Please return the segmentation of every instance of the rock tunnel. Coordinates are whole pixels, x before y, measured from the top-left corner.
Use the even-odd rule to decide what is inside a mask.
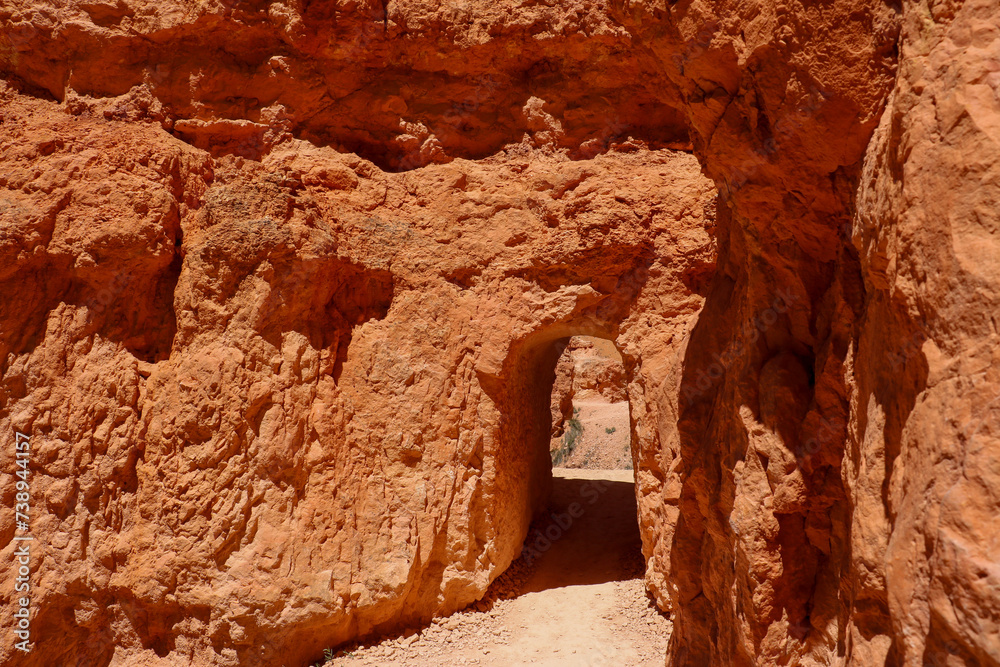
[[[674,665],[1000,665],[996,552],[998,338],[997,132],[1000,43],[995,2],[772,3],[730,1],[528,4],[366,2],[66,3],[11,1],[0,10],[0,427],[30,437],[38,560],[32,571],[33,652],[0,645],[0,663],[24,665],[305,665],[329,646],[449,614],[477,601],[516,557],[549,485],[549,398],[561,341],[581,334],[614,341],[626,368],[636,500],[647,589],[674,624],[665,660]],[[0,541],[7,562],[15,547],[13,453],[4,449]]]
[[[510,524],[499,523],[497,533],[515,539],[515,556],[521,554],[531,520],[546,507],[551,490],[553,461],[550,450],[552,427],[551,401],[556,366],[571,337],[586,335],[613,340],[607,330],[581,324],[561,326],[533,334],[518,345],[505,365],[504,374],[509,380],[504,388],[497,451],[494,464],[497,471],[497,496],[502,505],[492,512],[495,517],[510,516]],[[634,450],[634,439],[629,440]]]

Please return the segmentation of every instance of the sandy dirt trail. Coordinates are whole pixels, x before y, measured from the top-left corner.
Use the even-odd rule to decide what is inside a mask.
[[[629,406],[627,401],[612,403],[599,398],[588,400],[574,400],[573,407],[580,410],[574,413],[582,426],[582,431],[571,455],[565,461],[563,465],[569,468],[608,469],[630,469],[632,465],[630,441]]]
[[[447,665],[479,665],[501,667],[516,665],[628,666],[662,666],[671,628],[670,620],[657,611],[645,594],[631,470],[555,469],[551,509],[534,523],[525,544],[534,548],[497,581],[483,601],[448,618],[375,643],[345,649],[329,664],[338,666],[385,665],[424,667]]]

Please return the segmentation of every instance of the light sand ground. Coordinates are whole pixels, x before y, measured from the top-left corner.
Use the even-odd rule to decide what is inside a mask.
[[[572,404],[580,410],[574,414],[584,428],[571,454],[563,464],[570,468],[604,469],[620,469],[631,468],[632,464],[630,445],[629,405],[627,401],[609,403],[599,395],[578,397]]]

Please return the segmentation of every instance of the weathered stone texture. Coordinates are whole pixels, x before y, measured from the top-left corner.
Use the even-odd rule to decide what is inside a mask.
[[[562,340],[583,334],[615,340],[625,364],[647,585],[675,622],[668,660],[677,665],[1000,665],[999,501],[1000,9],[994,0],[814,3],[719,0],[560,3],[98,2],[11,0],[0,6],[0,339],[0,431],[33,434],[33,529],[46,556],[35,574],[39,650],[25,661],[2,647],[4,664],[302,664],[332,642],[453,610],[474,599],[514,557],[549,480],[550,393]],[[12,551],[12,449],[4,447],[0,543]]]
[[[71,114],[64,106],[19,95],[7,88],[3,107],[7,202],[5,301],[4,427],[33,434],[37,511],[32,524],[45,560],[36,573],[37,651],[23,664],[104,663],[303,664],[327,646],[376,629],[447,613],[480,597],[489,582],[515,558],[548,479],[548,434],[524,418],[530,408],[547,411],[557,342],[578,332],[618,339],[632,360],[663,343],[662,331],[683,338],[702,302],[689,275],[713,262],[714,189],[688,154],[630,149],[572,163],[543,155],[478,164],[464,160],[404,173],[386,173],[356,157],[289,139],[258,162],[232,156],[216,159],[150,125]],[[659,370],[632,365],[629,392],[659,391]],[[655,427],[645,427],[638,441],[651,458],[660,450]],[[10,551],[14,525],[8,511],[3,528]]]

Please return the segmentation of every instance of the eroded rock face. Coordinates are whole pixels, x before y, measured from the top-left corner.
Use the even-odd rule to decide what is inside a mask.
[[[696,150],[723,193],[731,217],[720,215],[720,267],[689,346],[680,419],[683,486],[670,570],[677,610],[670,657],[682,664],[999,664],[995,559],[986,556],[997,515],[983,512],[995,493],[996,369],[997,229],[995,170],[998,155],[994,130],[1000,109],[995,3],[913,4],[903,5],[898,77],[889,99],[895,11],[892,7],[833,5],[823,17],[809,14],[807,31],[783,24],[788,5],[762,10],[739,40],[713,29],[683,66],[692,78],[721,81],[720,106],[698,85],[689,111]],[[684,10],[689,21],[718,11],[720,2]],[[793,94],[816,86],[819,98]]]
[[[529,134],[531,144],[558,147],[577,157],[592,157],[632,133],[660,146],[686,146],[687,138],[676,87],[644,85],[654,75],[650,62],[638,63],[629,33],[610,16],[606,2],[523,6],[517,3],[413,2],[398,4],[369,1],[344,5],[329,1],[164,3],[142,0],[123,2],[49,3],[15,0],[0,7],[0,17],[8,26],[0,53],[8,70],[31,84],[33,92],[73,103],[76,94],[111,99],[142,85],[143,113],[162,120],[171,131],[200,148],[258,158],[287,132],[317,144],[341,148],[393,169],[416,167],[462,157],[486,157]],[[116,118],[130,112],[113,106],[102,112]]]
[[[898,659],[908,664],[1000,664],[1000,575],[995,540],[1000,523],[996,502],[1000,449],[1000,234],[1000,182],[1000,33],[996,3],[976,2],[943,5],[915,2],[906,6],[900,69],[892,99],[866,156],[853,229],[870,297],[856,364],[863,372],[852,406],[851,441],[852,492],[858,509],[853,530],[867,536],[853,570],[866,574],[876,553],[884,553],[884,579],[857,576],[859,599],[871,598],[883,585]],[[872,623],[863,618],[852,629],[860,646]],[[874,503],[867,490],[876,486],[884,491],[885,505]]]
[[[156,124],[99,119],[5,89],[3,109],[6,202],[5,282],[15,299],[4,302],[4,425],[33,435],[37,512],[32,525],[46,559],[35,575],[37,647],[25,665],[76,660],[216,664],[303,664],[327,646],[376,629],[445,614],[478,598],[515,556],[548,481],[548,434],[524,416],[547,410],[558,341],[580,332],[618,339],[631,361],[629,394],[660,393],[661,375],[635,362],[664,340],[644,333],[653,328],[683,338],[702,302],[690,275],[713,265],[714,190],[692,156],[666,151],[615,152],[575,163],[544,155],[479,163],[462,160],[401,174],[385,173],[364,160],[289,138],[258,162],[210,155],[171,136]],[[645,457],[660,456],[654,425],[639,436]],[[5,513],[5,543],[12,549],[13,517]]]
[[[26,664],[60,664],[87,655],[97,664],[303,664],[326,644],[451,610],[475,598],[514,556],[548,479],[549,398],[560,341],[579,333],[616,340],[624,358],[648,586],[674,617],[673,664],[1000,664],[996,557],[1000,384],[997,368],[999,12],[993,1],[770,3],[735,0],[539,5],[264,3],[94,3],[65,6],[19,0],[0,6],[3,177],[0,425],[33,434],[37,513],[32,526],[47,557],[36,574],[38,648]],[[14,528],[8,491],[0,531],[8,553]],[[690,156],[656,149],[690,147],[721,199]]]

